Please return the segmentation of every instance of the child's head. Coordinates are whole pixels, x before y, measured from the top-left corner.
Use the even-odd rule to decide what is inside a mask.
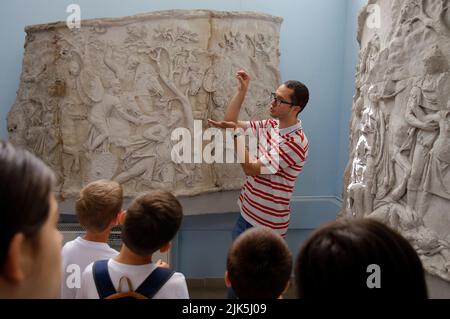
[[[181,205],[174,195],[168,192],[158,191],[144,194],[136,198],[128,209],[126,215],[122,231],[122,240],[126,247],[134,253],[140,256],[148,256],[159,250],[173,239],[181,225],[183,214]]]
[[[288,286],[292,268],[292,256],[284,239],[272,230],[264,227],[256,227],[246,231],[238,237],[232,245],[228,253],[226,279],[227,285],[231,285],[237,297],[241,299],[277,299],[284,293]]]
[[[406,239],[382,223],[368,218],[364,219],[345,219],[332,222],[317,229],[304,244],[297,258],[295,273],[299,298],[315,297],[360,296],[370,296],[426,298],[427,294],[423,268],[418,255]],[[382,287],[373,289],[373,284]]]
[[[95,233],[100,233],[106,230],[115,224],[116,219],[121,210],[123,201],[123,191],[121,186],[116,182],[105,180],[98,180],[87,185],[80,191],[79,198],[76,202],[75,208],[80,223],[87,231]]]
[[[11,144],[0,141],[0,203],[1,207],[0,220],[0,298],[53,298],[57,297],[60,285],[60,279],[61,245],[62,237],[57,229],[58,215],[57,203],[52,192],[54,181],[53,172],[38,158],[26,151],[14,148]]]

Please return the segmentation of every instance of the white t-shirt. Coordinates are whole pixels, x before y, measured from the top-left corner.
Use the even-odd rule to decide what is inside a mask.
[[[130,279],[133,289],[137,289],[140,285],[152,272],[156,267],[156,265],[152,263],[143,265],[131,265],[120,263],[112,259],[108,260],[108,269],[111,280],[116,290],[118,290],[119,282],[120,278],[124,276],[128,277]],[[152,299],[189,299],[189,295],[185,278],[183,274],[176,272],[173,275],[162,287],[155,295]],[[93,263],[92,263],[86,267],[86,268],[82,275],[81,289],[77,293],[76,299],[99,299],[99,297],[93,276]],[[122,287],[122,292],[128,291],[127,284]]]
[[[63,299],[74,299],[76,296],[77,290],[79,290],[81,283],[81,277],[84,270],[89,264],[97,260],[109,259],[114,257],[119,253],[113,249],[106,243],[95,242],[86,240],[80,237],[79,237],[74,240],[66,243],[62,249],[62,268],[61,297]]]

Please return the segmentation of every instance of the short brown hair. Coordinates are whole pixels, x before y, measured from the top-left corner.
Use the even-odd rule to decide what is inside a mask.
[[[100,232],[104,231],[115,217],[120,213],[123,202],[123,191],[121,186],[117,182],[106,180],[98,180],[87,185],[80,191],[79,198],[76,202],[75,208],[80,224],[89,231],[96,232]]]
[[[144,194],[136,198],[128,209],[126,215],[122,231],[122,242],[133,252],[141,256],[147,256],[152,254],[158,250],[165,244],[170,242],[175,236],[181,224],[183,215],[182,209],[181,205],[175,196],[168,192],[162,191],[156,191]]]
[[[299,298],[336,297],[380,297],[427,298],[427,291],[422,264],[416,252],[406,239],[386,225],[371,219],[365,218],[363,219],[343,219],[326,224],[315,231],[304,244],[297,259],[295,274]],[[367,282],[370,273],[367,269],[371,265],[379,265],[381,272],[381,288],[369,289]]]
[[[256,227],[248,230],[241,234],[232,245],[228,253],[227,262],[227,266],[228,276],[232,287],[237,297],[241,299],[277,299],[284,291],[288,283],[291,274],[292,266],[292,256],[284,239],[272,230],[264,227]]]

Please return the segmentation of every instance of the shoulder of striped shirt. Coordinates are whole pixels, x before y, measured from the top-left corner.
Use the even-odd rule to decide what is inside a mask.
[[[304,134],[302,130],[298,130],[298,131],[293,132],[284,136],[283,137],[285,141],[298,144],[299,145],[303,148],[307,148],[309,144],[307,137]]]
[[[256,128],[256,127],[261,128],[266,127],[270,120],[271,119],[264,119],[260,120],[250,120],[249,122],[251,127]],[[257,125],[259,122],[259,126]]]
[[[269,127],[276,128],[274,127],[278,126],[278,121],[274,119],[266,119],[261,121],[261,123],[264,125],[260,128],[265,128],[271,126]]]
[[[301,142],[299,138],[295,138],[297,139],[290,141],[286,140],[285,144],[284,149],[286,149],[286,147],[298,156],[301,160],[303,162],[305,161],[308,155],[308,144],[303,142]],[[298,166],[296,165],[292,163],[290,166]],[[294,162],[296,161],[292,160],[290,161]],[[279,148],[282,149],[284,148]]]
[[[253,129],[260,128],[265,128],[269,126],[269,125],[273,128],[277,127],[279,124],[278,120],[272,119],[265,119],[261,120],[249,121],[250,125]],[[257,127],[257,123],[260,123],[259,127],[258,125]]]
[[[279,125],[279,121],[274,119],[268,119],[268,122],[267,123],[269,124],[274,128]]]
[[[286,142],[293,143],[300,145],[302,148],[306,147],[309,143],[307,138],[301,130],[294,132],[287,135],[283,136],[283,138]]]

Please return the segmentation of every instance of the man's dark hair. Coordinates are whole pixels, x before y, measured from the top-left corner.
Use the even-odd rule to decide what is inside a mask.
[[[237,297],[241,299],[276,299],[283,293],[288,283],[291,274],[292,266],[292,256],[284,239],[272,230],[264,227],[256,227],[248,230],[239,236],[232,245],[228,253],[227,262],[227,266],[228,276],[232,287]]]
[[[297,115],[301,113],[303,111],[307,104],[309,100],[309,91],[307,87],[302,83],[298,81],[293,80],[289,80],[284,83],[284,85],[288,88],[293,90],[293,92],[291,96],[291,100],[295,107],[296,106],[300,106],[300,110]]]
[[[54,174],[42,161],[27,151],[14,147],[9,143],[0,141],[0,205],[1,209],[0,218],[0,272],[5,263],[11,240],[16,233],[23,233],[26,239],[35,245],[40,244],[36,241],[40,230],[47,220],[49,216],[50,202],[50,197],[54,183]]]
[[[132,251],[136,254],[142,256],[147,256],[152,254],[161,248],[164,244],[168,243],[173,239],[181,225],[183,214],[181,205],[174,195],[168,192],[157,191],[144,194],[136,198],[128,209],[126,215],[122,231],[122,239],[124,244]]]
[[[298,296],[302,298],[317,297],[362,297],[427,298],[427,291],[422,264],[416,252],[406,239],[382,223],[368,218],[364,219],[345,219],[332,222],[321,227],[312,234],[303,246],[297,258],[295,271]],[[368,270],[369,265],[376,265],[380,267],[380,288],[369,288],[370,281],[369,276],[376,273],[372,270]]]

